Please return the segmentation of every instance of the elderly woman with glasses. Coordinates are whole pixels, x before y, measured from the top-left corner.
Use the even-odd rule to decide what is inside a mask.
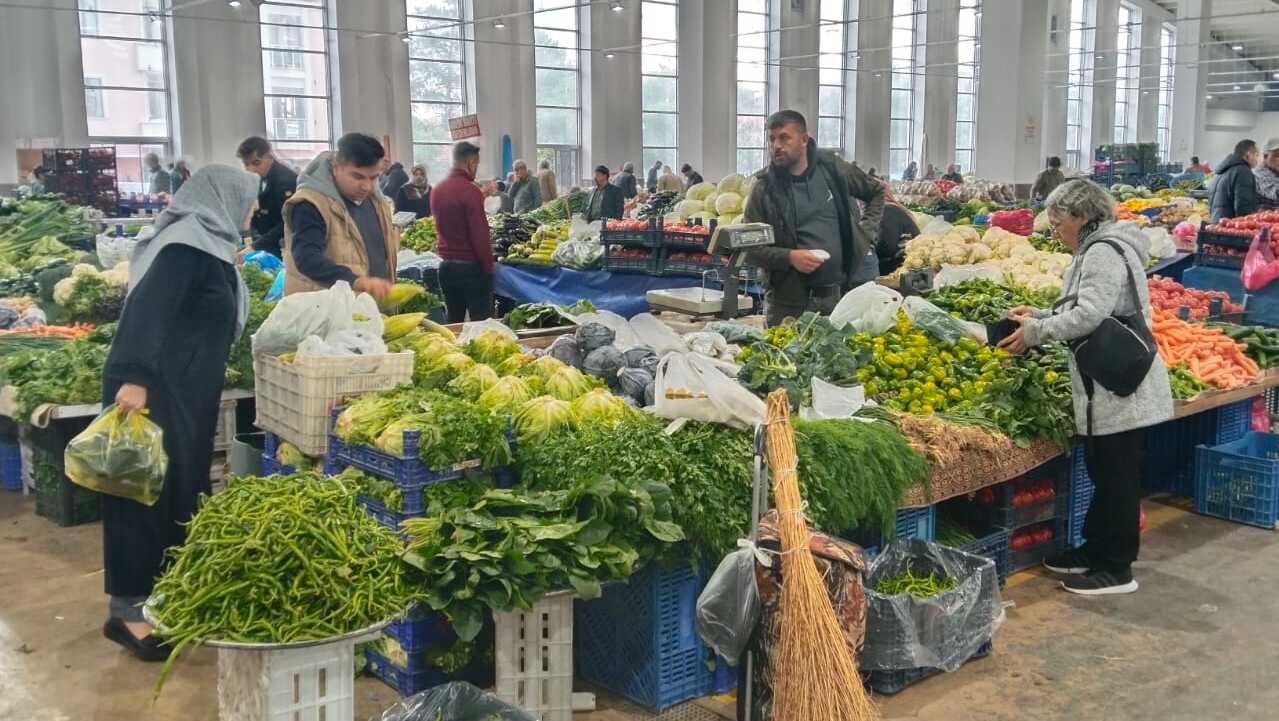
[[[1047,569],[1068,576],[1062,585],[1067,591],[1084,595],[1132,593],[1139,588],[1130,571],[1139,549],[1139,506],[1146,428],[1172,417],[1172,400],[1167,370],[1157,354],[1146,376],[1132,395],[1119,396],[1094,383],[1090,428],[1089,424],[1089,400],[1084,381],[1072,357],[1070,365],[1077,432],[1085,434],[1086,464],[1096,490],[1083,527],[1084,545],[1044,561]],[[1054,341],[1072,341],[1090,336],[1108,316],[1128,316],[1140,311],[1149,327],[1152,313],[1143,269],[1150,243],[1134,223],[1115,221],[1115,202],[1106,190],[1088,180],[1073,180],[1056,187],[1044,205],[1055,237],[1074,253],[1074,260],[1066,271],[1060,300],[1051,312],[1022,306],[1010,311],[1010,317],[1021,326],[999,345],[1013,354]]]

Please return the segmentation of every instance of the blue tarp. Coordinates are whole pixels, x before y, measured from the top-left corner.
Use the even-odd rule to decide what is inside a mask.
[[[589,300],[601,309],[608,310],[627,318],[650,310],[645,294],[649,290],[701,286],[701,279],[692,277],[659,277],[640,274],[613,273],[605,271],[578,271],[561,267],[516,266],[498,263],[495,269],[495,294],[513,300],[518,304],[544,302],[569,305],[583,299]]]

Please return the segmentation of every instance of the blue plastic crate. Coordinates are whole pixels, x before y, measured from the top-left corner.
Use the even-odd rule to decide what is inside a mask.
[[[924,667],[910,669],[891,671],[870,671],[863,674],[865,685],[877,694],[886,695],[893,695],[913,684],[943,672],[941,669]],[[976,653],[968,659],[969,661],[987,656],[993,649],[993,644],[989,641],[978,649]]]
[[[576,602],[574,617],[574,653],[578,676],[645,707],[659,711],[681,702],[706,695],[712,690],[713,674],[707,666],[707,651],[694,629],[696,600],[705,581],[684,563],[667,570],[651,564],[625,583],[606,586],[600,599]]]
[[[1194,470],[1195,448],[1199,445],[1213,442],[1217,434],[1217,419],[1213,413],[1205,412],[1179,419],[1171,420],[1150,428],[1146,436],[1145,459],[1142,474],[1142,486],[1149,491],[1165,492],[1188,497],[1194,494],[1195,477]]]
[[[264,438],[264,450],[262,456],[262,474],[266,476],[278,474],[285,475],[293,474],[297,469],[293,466],[282,464],[277,460],[277,454],[279,443],[278,437],[274,433],[266,432]]]
[[[1008,565],[1010,574],[1038,566],[1047,558],[1058,554],[1065,548],[1068,541],[1068,524],[1059,519],[1050,522],[1053,532],[1052,538],[1046,541],[1020,549],[1011,549],[1012,535],[1010,535],[1009,561]]]
[[[935,505],[925,507],[906,508],[897,510],[895,528],[897,537],[927,540],[935,540],[936,512]]]
[[[429,469],[418,456],[419,430],[405,430],[403,440],[404,456],[397,456],[374,447],[346,444],[331,431],[329,450],[325,463],[336,463],[354,467],[393,481],[403,489],[421,487],[431,483],[461,479],[467,471],[479,468],[481,464],[479,459],[464,461],[446,469]],[[332,411],[330,429],[345,406],[337,406]]]
[[[23,488],[21,449],[16,440],[4,439],[0,441],[0,485],[4,490],[21,492]]]
[[[1094,493],[1094,485],[1087,472],[1083,443],[1074,446],[1071,454],[1070,491],[1070,511],[1066,526],[1066,546],[1073,548],[1083,544],[1082,534],[1085,517]]]
[[[492,682],[492,671],[486,673],[480,668],[469,668],[455,674],[450,674],[436,667],[431,666],[422,659],[414,662],[413,666],[422,670],[411,671],[395,664],[371,647],[365,652],[369,671],[374,675],[403,696],[409,696],[438,685],[452,681],[468,681],[480,687],[490,686]]]
[[[1217,408],[1217,428],[1215,442],[1217,444],[1231,443],[1245,437],[1251,430],[1251,423],[1253,398],[1237,402]]]
[[[726,694],[734,691],[737,687],[737,668],[729,665],[725,659],[717,656],[715,669],[712,679],[712,691],[716,694]]]
[[[421,494],[420,489],[417,493],[417,505],[418,509],[415,513],[396,511],[388,508],[379,501],[369,496],[357,495],[357,500],[364,505],[367,512],[385,526],[393,530],[399,531],[401,522],[407,519],[421,516]],[[408,507],[407,498],[404,507]]]
[[[997,527],[992,529],[990,533],[974,541],[959,547],[961,551],[990,559],[995,563],[998,580],[1001,586],[1005,583],[1009,574],[1010,532],[1004,528]]]
[[[422,652],[432,645],[454,643],[457,638],[449,622],[443,614],[414,610],[406,619],[394,622],[386,626],[383,631],[385,635],[395,640],[406,653],[413,654]]]
[[[1279,517],[1279,436],[1268,433],[1249,432],[1239,440],[1213,447],[1201,446],[1197,448],[1195,510],[1199,513],[1273,530]]]

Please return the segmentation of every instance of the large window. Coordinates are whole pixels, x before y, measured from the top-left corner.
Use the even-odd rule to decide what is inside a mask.
[[[576,0],[535,0],[533,20],[535,37],[536,115],[536,134],[539,159],[550,159],[561,185],[566,187],[576,184],[580,178],[578,166],[581,142],[581,73],[579,9]]]
[[[976,128],[981,43],[981,0],[961,0],[958,21],[957,97],[955,135],[955,162],[965,170],[972,170],[975,156]]]
[[[738,173],[751,174],[766,166],[767,160],[765,124],[770,105],[769,60],[771,36],[771,20],[769,10],[769,0],[739,0],[737,16],[736,113],[736,168]]]
[[[260,34],[267,135],[278,155],[302,167],[319,153],[331,147],[332,137],[328,15],[325,0],[266,0],[259,6]]]
[[[1157,104],[1156,140],[1162,158],[1165,163],[1171,163],[1171,136],[1170,132],[1173,89],[1176,58],[1176,30],[1172,25],[1166,24],[1161,27],[1160,42],[1160,59]]]
[[[1091,124],[1093,89],[1093,54],[1095,43],[1095,29],[1096,5],[1095,0],[1071,0],[1071,18],[1069,36],[1069,50],[1067,80],[1066,127],[1066,166],[1086,170],[1091,169]]]
[[[463,30],[465,26],[461,0],[407,0],[407,16],[413,151],[414,161],[425,165],[430,178],[443,179],[451,165],[451,137],[448,124],[449,119],[466,114],[467,98],[467,72]]]
[[[820,147],[842,151],[844,146],[845,59],[847,51],[846,0],[820,0],[819,81],[818,117],[816,139]]]
[[[1122,2],[1118,9],[1118,25],[1116,47],[1115,106],[1113,143],[1135,143],[1137,134],[1137,120],[1140,80],[1142,19],[1141,10]]]
[[[922,102],[917,92],[923,85],[918,76],[922,46],[918,41],[925,0],[893,0],[893,10],[891,44],[891,79],[889,155],[888,177],[900,177],[914,155],[917,120],[922,116]]]
[[[167,57],[167,27],[162,18],[162,0],[78,0],[78,14],[87,127],[91,143],[117,145],[117,167],[118,189],[122,192],[147,192],[151,175],[144,170],[140,155],[143,146],[163,157],[168,155],[171,142],[169,80]]]
[[[642,0],[641,9],[642,56],[641,57],[643,166],[639,177],[644,178],[655,162],[660,161],[678,171],[677,159],[678,139],[678,0]]]

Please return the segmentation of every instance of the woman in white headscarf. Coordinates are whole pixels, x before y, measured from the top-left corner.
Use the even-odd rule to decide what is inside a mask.
[[[245,326],[248,304],[247,292],[235,264],[257,200],[259,178],[228,166],[211,165],[194,174],[173,197],[171,204],[154,225],[154,234],[136,247],[130,267],[129,293],[104,370],[104,403],[113,403],[124,412],[145,409],[162,430],[168,465],[160,498],[151,506],[109,495],[102,496],[105,588],[112,601],[104,635],[144,661],[165,660],[170,650],[143,620],[140,605],[150,594],[168,548],[184,542],[184,524],[196,512],[199,493],[211,493],[210,471],[216,422],[230,346]]]

